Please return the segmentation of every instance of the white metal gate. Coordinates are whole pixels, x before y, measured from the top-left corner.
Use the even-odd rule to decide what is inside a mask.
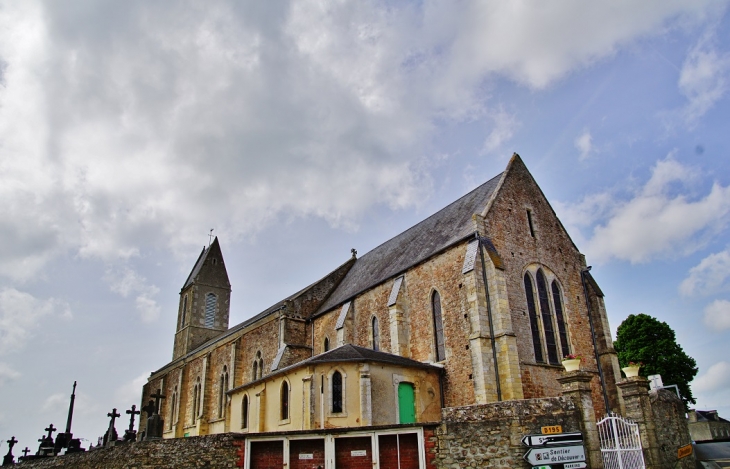
[[[605,469],[643,469],[645,468],[638,426],[639,425],[614,414],[607,416],[597,423],[598,430],[600,441],[601,451]]]

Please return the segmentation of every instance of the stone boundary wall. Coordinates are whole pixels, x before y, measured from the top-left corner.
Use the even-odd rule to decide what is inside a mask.
[[[437,442],[435,464],[438,469],[452,469],[468,467],[511,469],[533,467],[522,458],[529,448],[521,444],[521,437],[530,434],[540,434],[543,426],[561,425],[563,432],[572,432],[581,431],[581,412],[572,399],[562,397],[507,401],[489,404],[448,408],[442,409],[442,424],[437,430]]]
[[[678,459],[678,449],[692,443],[685,414],[685,408],[683,403],[673,391],[665,389],[649,391],[649,397],[654,421],[656,426],[660,463],[661,467],[693,469],[697,466],[693,455]]]
[[[238,463],[240,459],[237,441],[242,441],[239,436],[228,433],[215,435],[174,439],[147,441],[120,445],[115,447],[95,449],[89,452],[72,454],[22,462],[16,467],[25,468],[112,469],[191,469],[195,468],[218,469],[232,469],[240,467]]]

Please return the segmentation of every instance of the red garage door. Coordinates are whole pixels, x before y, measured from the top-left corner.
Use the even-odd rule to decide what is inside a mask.
[[[259,442],[253,441],[251,443],[250,466],[251,469],[262,469],[283,468],[283,441],[267,441]]]
[[[407,433],[409,434],[389,435],[378,435],[379,457],[380,469],[419,469],[418,437],[416,433]]]
[[[371,437],[343,437],[335,439],[335,467],[338,469],[372,469],[372,458]]]

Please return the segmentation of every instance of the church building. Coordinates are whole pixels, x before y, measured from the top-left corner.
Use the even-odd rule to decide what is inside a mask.
[[[171,361],[152,373],[143,389],[142,403],[160,389],[165,396],[159,413],[164,420],[163,439],[232,432],[246,435],[247,468],[262,467],[256,459],[279,454],[285,467],[355,467],[348,458],[365,458],[371,467],[390,467],[383,462],[390,453],[416,462],[396,466],[424,468],[424,427],[440,424],[444,409],[508,401],[561,396],[562,358],[570,354],[582,356],[582,370],[592,373],[590,385],[596,416],[619,410],[622,402],[616,384],[621,378],[601,291],[589,271],[589,267],[520,157],[514,154],[504,171],[424,220],[359,257],[355,253],[327,275],[240,324],[229,326],[231,288],[219,239],[203,250],[182,287]]]

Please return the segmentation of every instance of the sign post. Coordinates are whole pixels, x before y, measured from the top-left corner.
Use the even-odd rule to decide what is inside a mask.
[[[536,448],[530,448],[524,456],[526,461],[534,466],[549,464],[562,464],[585,461],[585,453],[584,448],[581,444],[580,446],[563,446]]]

